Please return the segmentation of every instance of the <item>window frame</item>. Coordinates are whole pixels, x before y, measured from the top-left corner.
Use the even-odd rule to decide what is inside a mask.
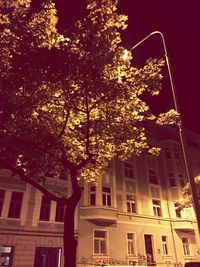
[[[162,217],[162,212],[161,201],[157,199],[152,199],[153,213],[155,217]],[[158,203],[155,203],[156,202]]]
[[[124,177],[131,179],[134,179],[134,173],[133,166],[131,162],[124,162]]]
[[[89,187],[89,205],[91,206],[95,206],[96,204],[96,193],[97,189],[96,191],[96,186],[92,185]]]
[[[149,181],[150,183],[155,185],[159,185],[157,173],[156,169],[154,169],[148,168],[148,175]]]
[[[127,247],[127,254],[128,256],[132,256],[136,254],[135,251],[136,247],[135,246],[135,234],[132,232],[128,232],[126,233]],[[132,235],[132,238],[129,238],[128,235]]]
[[[102,205],[107,207],[111,207],[112,205],[112,192],[111,187],[103,186],[102,189]],[[108,190],[106,193],[107,188]]]
[[[39,219],[41,221],[50,221],[51,205],[51,200],[44,195],[42,195],[41,202],[40,210]],[[47,203],[43,203],[43,202],[47,201],[49,202]]]
[[[126,204],[127,212],[130,213],[136,213],[136,196],[132,194],[126,194]],[[128,199],[128,197],[134,198],[132,199]]]
[[[182,244],[183,250],[183,251],[184,256],[190,256],[191,254],[190,245],[189,238],[185,237],[181,237]],[[187,242],[184,242],[185,241]]]
[[[55,222],[64,222],[65,211],[66,205],[63,204],[65,203],[57,202],[56,203],[55,218]]]
[[[168,236],[166,236],[162,235],[161,238],[162,246],[162,250],[163,256],[168,256],[169,254],[169,249]],[[165,240],[163,240],[163,237],[167,239]]]
[[[93,251],[94,255],[105,256],[108,254],[108,231],[104,230],[96,229],[94,229],[93,234]],[[99,236],[95,236],[96,233],[102,233],[106,235],[103,237]],[[106,249],[105,250],[105,251],[102,250]],[[103,247],[104,245],[104,249]]]

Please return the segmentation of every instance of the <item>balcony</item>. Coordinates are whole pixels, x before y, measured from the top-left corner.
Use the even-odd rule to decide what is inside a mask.
[[[119,211],[115,208],[102,206],[88,206],[84,207],[80,207],[80,219],[82,219],[90,221],[96,224],[102,223],[107,224],[112,224],[117,222],[117,211]]]
[[[190,231],[194,231],[195,227],[193,221],[188,219],[180,219],[178,220],[172,220],[172,225],[175,230],[186,231],[186,232]]]

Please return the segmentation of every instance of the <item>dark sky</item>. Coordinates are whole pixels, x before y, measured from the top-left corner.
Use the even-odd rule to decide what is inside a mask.
[[[129,49],[135,44],[151,32],[157,30],[161,31],[164,35],[171,64],[171,68],[177,93],[177,97],[180,108],[183,124],[187,128],[200,133],[199,113],[200,107],[200,66],[200,14],[199,16],[200,5],[199,0],[118,0],[118,12],[129,16],[128,27],[122,34],[123,40],[123,45]],[[155,35],[147,40],[134,51],[133,65],[142,66],[146,59],[150,57],[164,57],[163,45],[159,36]],[[58,0],[59,15],[61,13],[62,23],[67,26],[76,20],[83,17],[88,13],[85,9],[86,5],[86,0],[70,0],[72,1]],[[166,69],[163,90],[161,95],[154,104],[160,112],[165,111],[169,108],[173,107],[173,101],[171,92],[171,88],[168,81],[168,74]]]

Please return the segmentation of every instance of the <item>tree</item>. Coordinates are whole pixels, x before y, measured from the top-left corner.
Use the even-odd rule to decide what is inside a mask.
[[[131,66],[131,53],[126,51],[121,44],[120,29],[125,29],[127,17],[123,15],[118,15],[116,11],[117,0],[87,0],[88,16],[82,21],[77,21],[72,31],[64,35],[59,34],[56,27],[57,19],[55,6],[50,0],[35,10],[28,0],[13,0],[8,2],[1,0],[1,22],[0,55],[1,64],[0,97],[0,167],[10,169],[24,181],[31,184],[52,200],[63,203],[66,207],[64,226],[64,247],[65,267],[75,267],[77,242],[74,236],[74,213],[81,196],[82,190],[79,184],[80,178],[88,182],[97,180],[101,172],[114,157],[118,157],[124,160],[134,155],[140,155],[145,149],[152,153],[157,153],[159,149],[150,147],[145,128],[145,122],[151,121],[163,124],[167,118],[167,123],[171,123],[178,118],[176,112],[172,111],[157,117],[150,112],[148,104],[141,97],[146,91],[153,95],[160,93],[161,85],[163,60],[150,59],[143,68],[139,69]],[[45,178],[49,172],[55,177],[69,173],[72,191],[70,196],[60,195],[45,187]],[[122,56],[124,52],[128,52],[128,58],[125,62]]]
[[[182,191],[183,197],[184,198],[180,201],[178,201],[177,200],[176,205],[179,210],[183,210],[184,208],[188,208],[193,206],[193,199],[192,195],[191,186],[189,182],[183,187]],[[199,199],[199,201],[198,205],[200,205],[200,177],[198,176],[197,175],[194,179],[196,186],[197,195]]]

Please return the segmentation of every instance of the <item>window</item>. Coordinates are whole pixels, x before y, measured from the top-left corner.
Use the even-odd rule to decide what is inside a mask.
[[[0,190],[0,217],[2,213],[3,206],[5,195],[5,190]]]
[[[149,169],[148,172],[149,178],[149,182],[153,184],[158,184],[158,180],[156,175],[156,171],[151,169]]]
[[[162,215],[161,210],[161,205],[159,200],[152,200],[153,208],[154,216],[161,216]]]
[[[136,213],[136,205],[135,196],[133,195],[128,195],[126,196],[127,202],[127,212],[134,213]]]
[[[168,244],[168,240],[167,236],[163,236],[161,237],[162,241],[162,249],[163,255],[169,255]]]
[[[134,178],[133,172],[133,168],[131,163],[124,163],[124,176],[128,178]]]
[[[11,196],[11,200],[8,213],[8,217],[11,218],[20,218],[21,209],[23,197],[23,193],[21,192],[17,192],[13,191]]]
[[[58,222],[64,222],[65,209],[65,205],[63,203],[57,202],[56,206],[56,210],[55,221]]]
[[[14,248],[9,246],[1,246],[0,249],[0,267],[6,266],[7,267],[12,267],[13,254]]]
[[[134,255],[134,234],[132,233],[127,233],[127,247],[128,255]]]
[[[51,200],[45,196],[43,194],[42,199],[40,213],[40,220],[49,221],[50,217],[50,212]]]
[[[170,172],[169,175],[169,182],[171,187],[175,187],[176,186],[176,182],[175,179],[174,174]]]
[[[105,255],[107,251],[107,244],[106,246],[107,240],[107,233],[108,232],[104,231],[95,230],[94,233],[94,254]]]
[[[176,216],[177,218],[181,218],[181,209],[180,209],[178,204],[176,203],[174,203],[175,210]]]
[[[184,255],[190,255],[189,242],[188,238],[182,238],[183,251]]]
[[[58,247],[36,247],[35,254],[35,258],[34,267],[61,267],[61,259],[62,249]]]
[[[90,189],[90,193],[89,198],[90,196],[89,202],[90,200],[90,205],[96,205],[96,186],[91,186]]]
[[[107,187],[103,187],[102,190],[102,202],[104,206],[111,206],[111,188]]]

